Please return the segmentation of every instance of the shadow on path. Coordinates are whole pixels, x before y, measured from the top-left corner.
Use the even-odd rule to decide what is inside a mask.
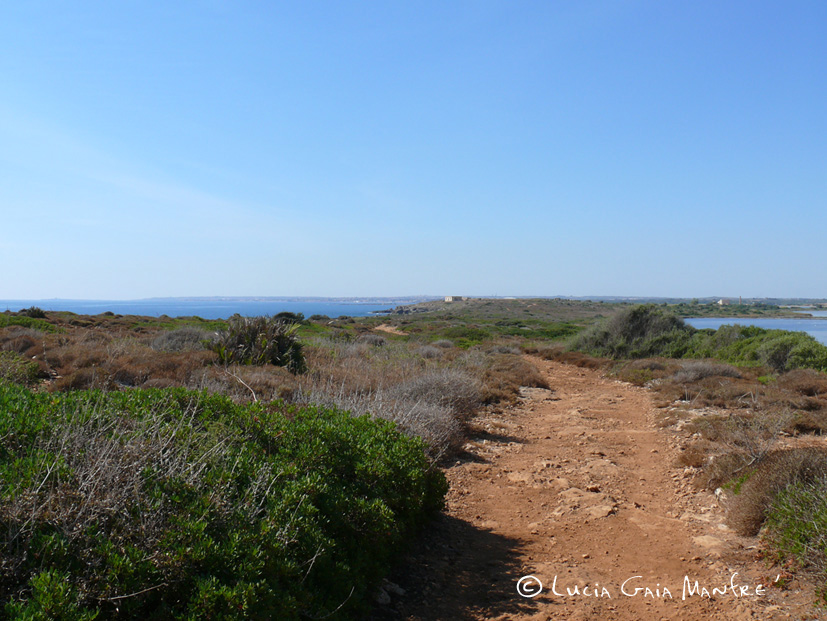
[[[442,515],[413,544],[411,550],[389,577],[389,581],[405,586],[405,595],[391,594],[391,604],[376,606],[370,621],[384,621],[404,619],[422,621],[441,619],[455,620],[489,618],[505,614],[531,613],[537,610],[533,600],[520,597],[516,590],[517,580],[528,571],[520,565],[520,541],[502,536],[453,517]]]

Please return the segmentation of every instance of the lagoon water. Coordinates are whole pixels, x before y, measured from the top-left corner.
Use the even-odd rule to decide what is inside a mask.
[[[827,345],[827,320],[804,318],[800,319],[778,318],[708,318],[689,318],[684,321],[690,325],[699,329],[709,328],[716,329],[723,325],[749,325],[767,329],[773,329],[806,332],[823,344]]]
[[[124,301],[81,300],[0,300],[0,312],[7,310],[17,311],[21,309],[36,306],[47,311],[68,311],[79,314],[96,315],[107,311],[122,315],[126,314],[156,317],[166,315],[171,317],[186,316],[196,316],[206,319],[225,319],[237,313],[244,316],[273,315],[284,311],[304,314],[306,318],[315,314],[326,315],[333,318],[341,316],[367,316],[373,312],[385,310],[398,304],[394,302],[380,304],[343,301],[257,299],[148,299]]]

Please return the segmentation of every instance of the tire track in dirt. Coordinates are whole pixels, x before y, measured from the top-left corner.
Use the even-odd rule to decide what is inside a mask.
[[[740,539],[723,526],[723,512],[713,494],[696,491],[691,484],[692,470],[674,466],[677,452],[670,433],[657,428],[650,396],[645,389],[606,379],[598,371],[533,359],[547,376],[552,390],[526,389],[524,403],[503,413],[479,418],[478,431],[462,459],[446,471],[451,484],[446,514],[420,544],[394,579],[404,588],[389,587],[393,599],[376,610],[374,619],[487,619],[512,620],[587,619],[790,619],[819,618],[809,593],[766,587],[763,594],[755,594],[758,584],[772,583],[773,577],[755,557],[754,540]],[[532,599],[517,594],[518,579],[532,574],[545,588]],[[724,589],[733,582],[739,589],[713,594],[713,588]]]

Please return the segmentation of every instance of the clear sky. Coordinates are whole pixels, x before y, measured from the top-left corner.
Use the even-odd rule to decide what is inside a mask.
[[[827,297],[825,246],[827,207],[827,1],[515,1],[113,2],[3,2],[0,15],[0,298],[130,299],[154,296],[229,295],[565,295]]]

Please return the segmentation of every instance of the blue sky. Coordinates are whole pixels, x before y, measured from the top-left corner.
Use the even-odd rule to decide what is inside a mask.
[[[219,2],[197,2],[19,2],[0,6],[0,261],[0,298],[130,299],[154,296],[229,295],[568,295],[826,297],[823,248],[827,217],[827,2],[759,2],[556,2]]]

